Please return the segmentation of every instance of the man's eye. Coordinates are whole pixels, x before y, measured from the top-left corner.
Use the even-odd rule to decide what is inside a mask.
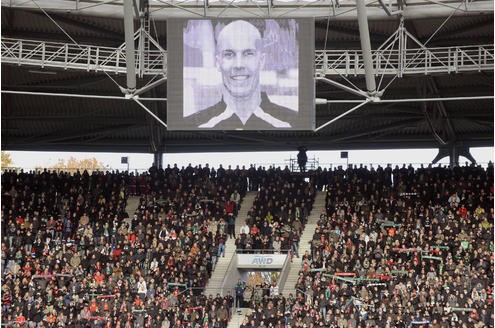
[[[256,52],[253,50],[246,50],[244,53],[244,55],[249,57],[251,56],[255,56]]]
[[[231,52],[224,52],[223,55],[224,58],[233,58],[234,54]]]

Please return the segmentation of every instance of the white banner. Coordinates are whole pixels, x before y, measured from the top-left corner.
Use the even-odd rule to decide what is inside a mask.
[[[287,257],[287,254],[237,254],[237,268],[254,268],[258,269],[262,268],[273,269],[281,269],[283,266]]]

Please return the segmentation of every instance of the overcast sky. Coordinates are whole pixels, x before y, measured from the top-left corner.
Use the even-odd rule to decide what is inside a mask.
[[[164,166],[176,164],[180,167],[186,166],[190,163],[194,166],[199,164],[204,165],[208,163],[211,167],[217,168],[221,164],[225,167],[238,165],[247,167],[251,164],[261,165],[267,167],[271,165],[284,167],[289,164],[289,159],[296,159],[297,151],[292,152],[257,152],[221,153],[197,153],[165,154],[163,160]],[[59,152],[10,152],[14,167],[20,167],[28,170],[37,167],[50,167],[57,163],[60,158],[66,160],[72,156],[78,159],[94,158],[113,169],[126,170],[128,165],[121,164],[121,157],[125,156],[129,157],[129,170],[147,170],[152,164],[154,157],[150,154],[108,153],[81,153]],[[429,164],[437,154],[437,149],[407,149],[405,150],[348,150],[349,157],[349,164],[379,165],[394,164]],[[341,151],[314,151],[308,150],[307,154],[310,161],[315,161],[323,168],[338,165],[346,165],[347,160],[340,158]],[[485,164],[494,158],[494,148],[472,148],[471,153],[479,164]],[[463,165],[467,160],[462,156],[459,161]],[[449,158],[444,158],[441,163],[448,164]]]

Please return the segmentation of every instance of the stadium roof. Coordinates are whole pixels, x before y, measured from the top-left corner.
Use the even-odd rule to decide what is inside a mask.
[[[151,1],[149,5],[151,18],[151,34],[162,49],[167,49],[167,19],[171,17],[313,17],[315,21],[315,51],[344,58],[334,73],[327,67],[316,80],[316,131],[169,131],[133,100],[125,99],[120,86],[126,86],[126,73],[110,73],[88,67],[87,69],[45,65],[29,60],[29,54],[16,62],[16,49],[29,46],[28,40],[33,40],[38,48],[31,51],[31,56],[55,42],[85,48],[121,47],[125,43],[122,1],[14,1],[2,1],[2,150],[33,150],[131,152],[163,152],[293,150],[303,145],[312,150],[445,147],[452,145],[472,147],[493,146],[494,129],[493,76],[493,1],[367,1],[371,47],[374,52],[384,45],[401,26],[407,33],[409,47],[425,58],[415,63],[416,71],[401,70],[399,74],[376,74],[376,81],[384,91],[379,102],[369,102],[328,125],[334,119],[363,102],[364,98],[335,85],[340,84],[365,90],[365,76],[351,60],[360,56],[360,34],[353,1],[182,1]],[[143,104],[163,122],[167,122],[166,100],[142,100]],[[166,80],[144,94],[142,98],[155,99],[168,97]],[[138,88],[158,79],[149,73],[138,79]],[[318,58],[310,59],[319,68]],[[68,97],[67,94],[76,94],[81,97]],[[429,101],[438,98],[447,99],[442,101]]]

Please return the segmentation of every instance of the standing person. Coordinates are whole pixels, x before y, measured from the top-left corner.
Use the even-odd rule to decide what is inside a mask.
[[[276,128],[291,128],[291,123],[297,119],[298,113],[290,109],[271,102],[266,93],[261,91],[260,84],[260,72],[265,64],[266,57],[263,49],[264,45],[260,31],[252,24],[243,20],[235,20],[224,27],[218,34],[215,55],[215,64],[222,76],[222,98],[217,104],[190,116],[191,120],[198,123],[198,128],[229,128],[253,129]]]
[[[227,217],[227,231],[230,239],[231,238],[235,238],[235,216],[232,214],[234,213],[229,213]]]
[[[227,228],[227,224],[224,218],[222,216],[219,221],[217,227],[217,231],[218,231],[222,234],[226,232]]]
[[[227,292],[227,296],[225,297],[227,306],[229,311],[229,317],[231,317],[233,313],[234,303],[234,296],[233,298],[232,294],[230,290]]]
[[[298,250],[299,236],[298,232],[293,228],[291,228],[291,231],[289,235],[289,239],[291,247],[291,250],[292,254],[299,258]]]
[[[238,211],[240,207],[240,202],[241,196],[237,189],[231,194],[230,198],[236,205],[236,209],[235,213],[237,214]]]
[[[147,290],[148,292],[146,282],[143,277],[144,276],[140,276],[137,285],[137,292],[140,298],[143,300],[146,298]]]
[[[304,147],[302,146],[298,148],[299,151],[297,157],[298,164],[301,172],[305,172],[306,168],[307,158],[306,150],[308,150]]]
[[[273,281],[269,288],[270,298],[275,298],[279,296],[279,287],[277,283]]]
[[[216,264],[218,260],[218,255],[219,251],[218,246],[214,240],[211,245],[209,251],[211,257],[212,265],[212,271],[216,270],[215,269]]]
[[[244,225],[242,225],[240,229],[240,233],[241,235],[244,234],[246,235],[249,234],[250,230],[249,226],[246,221]]]
[[[229,199],[225,205],[224,208],[225,212],[227,215],[231,214],[235,214],[237,213],[236,209],[236,205],[234,201],[231,199]]]
[[[272,245],[273,245],[274,252],[277,254],[280,253],[281,249],[281,241],[279,236],[276,236],[273,241]]]
[[[217,257],[220,257],[222,254],[222,257],[225,257],[225,235],[224,233],[220,233],[218,237],[218,250]]]
[[[234,288],[235,292],[235,305],[238,311],[240,311],[240,307],[242,307],[243,303],[243,297],[245,285],[243,281],[240,279],[238,279],[238,281]]]
[[[219,309],[217,311],[216,315],[219,322],[219,324],[220,328],[226,328],[227,326],[228,320],[229,318],[228,309],[227,309],[225,304],[221,304]]]

